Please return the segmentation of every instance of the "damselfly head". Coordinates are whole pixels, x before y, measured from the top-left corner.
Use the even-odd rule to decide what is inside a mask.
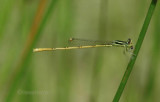
[[[132,44],[132,41],[129,37],[127,41],[128,44]]]
[[[127,41],[128,46],[127,50],[133,50],[134,47],[133,46],[132,41],[129,37]]]

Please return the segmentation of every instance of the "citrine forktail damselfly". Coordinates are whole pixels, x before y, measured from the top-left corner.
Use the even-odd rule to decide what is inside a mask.
[[[54,48],[37,48],[33,49],[33,52],[49,51],[62,50],[78,49],[86,48],[90,48],[105,47],[124,47],[126,51],[128,51],[133,50],[133,46],[132,41],[130,38],[126,41],[117,40],[111,41],[103,41],[105,42],[97,41],[93,41],[96,42],[101,43],[99,44],[92,45],[78,46],[68,47]],[[75,38],[70,38],[69,40],[70,42],[78,40],[85,41],[90,41],[88,40],[81,39]]]

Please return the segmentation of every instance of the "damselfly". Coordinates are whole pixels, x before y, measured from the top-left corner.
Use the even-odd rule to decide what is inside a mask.
[[[133,50],[133,46],[132,41],[130,38],[126,41],[117,40],[111,41],[107,41],[101,42],[103,41],[94,41],[96,44],[96,42],[101,44],[90,45],[80,46],[67,47],[55,48],[37,48],[33,49],[33,52],[49,51],[62,50],[78,49],[86,48],[90,48],[105,47],[124,47],[126,51],[128,51]],[[93,40],[89,40],[74,38],[70,38],[69,40],[70,42],[78,40],[85,41],[89,41],[89,42]]]

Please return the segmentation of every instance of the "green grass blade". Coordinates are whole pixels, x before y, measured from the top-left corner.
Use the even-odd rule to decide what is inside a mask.
[[[89,102],[96,102],[98,99],[99,94],[100,90],[100,86],[101,74],[102,67],[104,63],[104,50],[98,49],[97,48],[95,55],[96,57],[94,61],[93,73],[91,81],[90,94],[91,94],[89,98]],[[107,16],[106,15],[108,14],[107,10],[108,4],[108,0],[101,0],[100,3],[99,19],[99,30],[98,30],[99,32],[98,39],[101,39],[106,38],[107,34],[107,29],[106,31],[107,25],[107,18],[106,18]]]
[[[38,10],[38,14],[35,16],[39,18],[37,20],[35,17],[35,21],[32,27],[31,32],[29,36],[29,40],[28,38],[25,48],[23,52],[23,54],[20,59],[20,63],[19,61],[18,65],[15,70],[15,73],[12,74],[9,80],[9,82],[6,87],[7,91],[7,95],[5,99],[6,102],[11,102],[13,98],[13,97],[17,90],[16,90],[19,84],[23,78],[25,73],[27,69],[27,67],[31,59],[32,54],[33,52],[33,48],[36,44],[38,40],[38,39],[42,33],[43,29],[44,29],[48,19],[53,10],[53,7],[54,9],[56,2],[59,0],[52,0],[47,11],[42,20],[43,21],[41,21],[42,14],[43,16],[44,11],[43,11],[46,6],[46,2],[48,1],[45,0],[41,0],[40,3],[39,9]],[[36,24],[40,22],[41,20],[40,27]]]
[[[71,100],[71,94],[72,84],[73,72],[73,67],[74,63],[72,57],[75,55],[73,54],[68,56],[65,51],[61,51],[63,52],[56,58],[59,59],[58,62],[59,67],[55,70],[57,70],[57,76],[56,74],[57,79],[56,84],[56,93],[54,101],[57,102],[70,102]],[[74,21],[73,14],[74,16],[74,11],[72,3],[73,3],[73,0],[61,0],[58,4],[57,22],[57,37],[59,44],[61,44],[65,43],[66,39],[72,36],[73,36],[72,33]]]
[[[115,96],[113,100],[113,102],[118,102],[121,96],[126,84],[128,79],[130,75],[134,65],[140,49],[143,42],[144,38],[146,34],[146,32],[147,30],[151,19],[157,3],[157,0],[152,0],[152,1],[151,3],[146,17],[142,28],[137,42],[135,48],[135,49],[132,56],[131,55],[130,61],[125,72],[120,84]]]

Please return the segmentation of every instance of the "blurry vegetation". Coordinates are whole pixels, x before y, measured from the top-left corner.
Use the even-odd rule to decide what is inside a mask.
[[[32,53],[33,48],[44,47],[62,47],[69,46],[68,41],[70,37],[98,40],[126,40],[129,38],[133,39],[134,46],[137,40],[151,1],[152,0],[130,0],[132,1],[125,0],[121,1],[101,0],[82,0],[78,1],[74,0],[0,0],[0,54],[0,101],[13,102],[44,102],[48,101],[57,102],[111,102],[113,99],[122,78],[131,55],[131,53],[123,54],[124,49],[115,47],[111,48],[102,48],[82,49],[61,51]],[[159,1],[154,13],[145,38],[132,72],[121,98],[120,102],[143,102],[144,100],[150,102],[159,102],[160,86],[159,65],[160,57],[159,33],[160,22],[159,17],[160,4]]]

